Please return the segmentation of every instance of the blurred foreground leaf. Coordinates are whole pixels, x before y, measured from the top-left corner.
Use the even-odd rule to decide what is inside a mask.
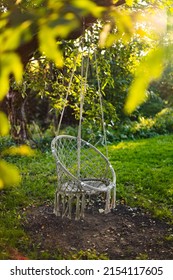
[[[8,52],[10,53],[5,53],[1,56],[0,79],[0,88],[1,86],[0,95],[0,101],[2,100],[7,93],[9,89],[9,78],[11,74],[13,74],[15,78],[16,82],[20,82],[22,79],[23,70],[23,66],[19,57],[16,53],[12,52]]]
[[[5,150],[2,154],[5,155],[7,154],[12,155],[30,156],[33,156],[34,155],[34,151],[28,146],[26,145],[22,145],[18,147],[10,147],[10,148]]]
[[[0,136],[4,136],[8,134],[9,130],[9,123],[6,115],[2,112],[0,112]]]
[[[131,7],[132,5],[133,7],[134,1],[134,0],[126,0],[126,4]]]
[[[57,43],[56,38],[52,29],[47,26],[42,26],[42,27],[39,32],[40,47],[40,51],[44,54],[50,59],[54,61],[58,67],[62,67],[63,65],[63,57],[61,52],[59,48]],[[46,41],[45,39],[46,37]]]
[[[156,48],[151,51],[144,57],[139,65],[136,70],[134,80],[130,88],[126,103],[124,108],[125,112],[129,114],[133,112],[136,108],[144,102],[147,97],[147,89],[149,85],[151,82],[160,78],[162,74],[164,67],[165,49],[161,47]]]
[[[5,187],[18,185],[20,183],[21,179],[18,169],[13,165],[8,163],[3,160],[0,160],[0,190],[4,188]]]
[[[73,3],[74,7],[80,9],[84,16],[85,15],[89,13],[94,14],[92,15],[99,18],[101,15],[101,13],[106,9],[103,7],[99,6],[94,3],[92,2],[94,1],[86,0],[81,0],[83,1],[76,0],[72,0],[72,5]]]

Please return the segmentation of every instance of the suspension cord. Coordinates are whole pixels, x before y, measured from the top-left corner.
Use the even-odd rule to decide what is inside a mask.
[[[87,88],[88,68],[89,70],[89,58],[90,48],[88,51],[87,59],[86,63],[85,76],[84,75],[84,53],[83,55],[84,49],[84,38],[82,38],[82,54],[81,71],[81,83],[80,100],[80,106],[79,123],[78,130],[77,145],[77,149],[78,167],[78,178],[80,178],[80,174],[81,158],[81,147],[82,129],[82,124],[83,112],[84,100]]]
[[[103,134],[104,141],[106,152],[106,156],[108,159],[108,149],[107,144],[106,129],[105,121],[104,116],[103,104],[102,100],[101,85],[99,75],[98,67],[97,58],[96,51],[95,49],[94,54],[96,69],[96,73],[98,88],[98,92],[100,105],[101,115],[102,124]]]
[[[62,110],[61,113],[60,119],[58,124],[57,135],[59,135],[60,129],[62,122],[62,121],[64,114],[68,98],[68,97],[70,93],[71,87],[75,72],[76,68],[76,66],[78,55],[77,55],[74,62],[74,66],[71,73],[70,79],[67,90],[67,93],[66,93],[64,105]]]

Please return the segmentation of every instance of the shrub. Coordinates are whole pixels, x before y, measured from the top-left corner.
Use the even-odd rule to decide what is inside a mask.
[[[151,118],[140,117],[139,116],[138,121],[126,121],[125,123],[121,124],[120,124],[116,130],[111,129],[111,139],[108,132],[108,136],[109,142],[119,141],[121,140],[130,139],[149,138],[157,135],[161,135],[173,133],[173,108],[166,108],[157,113],[155,117]]]
[[[162,98],[155,92],[151,90],[147,92],[147,94],[148,98],[145,103],[142,104],[139,109],[139,113],[143,116],[148,118],[152,118],[165,107],[165,104]]]
[[[173,108],[166,108],[164,109],[156,115],[154,120],[155,120],[154,126],[153,126],[156,132],[160,134],[173,133]]]
[[[155,132],[153,128],[154,122],[155,121],[151,118],[148,118],[140,117],[138,122],[133,122],[131,128],[131,133],[135,136],[133,137],[142,138],[146,138],[151,137],[155,135]]]

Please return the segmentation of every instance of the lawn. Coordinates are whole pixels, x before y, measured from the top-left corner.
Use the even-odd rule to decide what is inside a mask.
[[[117,173],[117,197],[125,199],[127,204],[148,208],[153,214],[161,218],[168,218],[173,221],[172,213],[173,207],[173,135],[169,136],[161,136],[149,139],[134,141],[121,142],[117,145],[113,145],[109,147],[110,159]]]
[[[155,216],[170,223],[173,223],[173,216],[172,212],[173,208],[173,135],[161,136],[149,139],[130,141],[126,141],[110,145],[109,147],[109,158],[116,172],[117,178],[117,201],[125,203],[133,207],[138,207],[146,209]],[[24,218],[21,213],[21,209],[25,209],[31,205],[36,207],[46,202],[53,203],[54,197],[54,193],[56,182],[55,163],[48,145],[44,151],[37,150],[34,156],[30,157],[14,156],[6,156],[6,160],[16,164],[20,170],[22,178],[20,186],[6,189],[0,192],[0,259],[5,259],[9,257],[11,248],[27,248],[29,240],[27,233],[24,232],[21,226],[21,222]],[[0,148],[5,148],[4,140],[0,141]]]

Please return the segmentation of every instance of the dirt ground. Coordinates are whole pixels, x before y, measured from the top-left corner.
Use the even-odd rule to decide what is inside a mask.
[[[61,252],[62,258],[69,258],[70,254],[73,255],[82,250],[90,253],[93,249],[98,254],[104,254],[110,259],[114,260],[119,259],[173,259],[173,226],[163,221],[154,218],[148,213],[138,208],[132,208],[123,204],[119,204],[109,214],[99,213],[98,209],[91,209],[86,211],[84,220],[76,221],[74,219],[70,220],[66,218],[56,217],[53,213],[53,205],[47,204],[37,207],[33,206],[25,210],[23,223],[23,227],[31,241],[31,248],[37,248],[39,260],[39,253],[43,252],[47,252],[54,258],[55,251]],[[83,259],[88,258],[84,253]]]

